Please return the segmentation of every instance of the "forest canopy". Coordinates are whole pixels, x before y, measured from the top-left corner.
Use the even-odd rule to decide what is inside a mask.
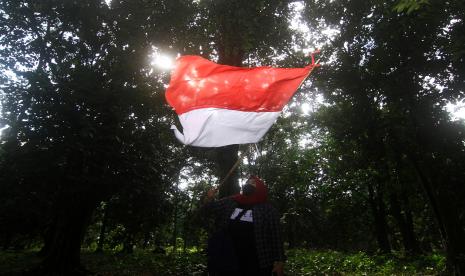
[[[285,244],[293,263],[287,267],[289,273],[298,274],[296,265],[304,265],[303,251],[344,252],[371,268],[372,256],[401,256],[405,258],[445,256],[448,272],[465,276],[465,121],[449,112],[450,105],[463,105],[465,98],[465,4],[461,1],[420,0],[290,1],[264,0],[161,0],[97,0],[63,1],[1,0],[0,6],[0,246],[3,252],[33,252],[40,256],[32,273],[63,275],[89,272],[81,266],[89,251],[138,254],[138,250],[158,253],[178,249],[199,251],[201,265],[207,227],[198,212],[206,192],[224,178],[238,158],[241,164],[219,190],[222,197],[237,193],[242,182],[251,174],[259,175],[269,186],[271,201],[280,212]],[[235,145],[218,148],[200,148],[185,146],[177,141],[169,127],[178,123],[176,115],[166,102],[164,93],[170,76],[168,71],[153,65],[155,56],[198,55],[221,64],[245,67],[302,67],[310,63],[309,53],[319,47],[321,65],[300,88],[262,141],[254,145]],[[164,253],[153,257],[161,262],[170,262]],[[335,253],[334,259],[343,260],[343,253]]]

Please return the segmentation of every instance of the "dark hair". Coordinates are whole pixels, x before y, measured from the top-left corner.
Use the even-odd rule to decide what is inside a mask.
[[[256,187],[251,184],[246,184],[242,186],[242,194],[246,196],[249,196],[255,193],[256,189]]]

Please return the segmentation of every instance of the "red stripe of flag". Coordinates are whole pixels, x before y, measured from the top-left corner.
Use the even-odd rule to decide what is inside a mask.
[[[245,68],[217,64],[198,56],[183,56],[177,59],[175,68],[171,75],[171,80],[165,96],[168,102],[175,110],[178,115],[197,109],[206,108],[219,108],[242,111],[265,112],[272,112],[281,111],[310,72],[313,66],[312,64],[303,68],[277,68],[267,67]]]

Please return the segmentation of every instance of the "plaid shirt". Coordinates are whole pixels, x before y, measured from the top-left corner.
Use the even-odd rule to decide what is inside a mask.
[[[252,207],[254,230],[257,253],[260,267],[264,268],[272,266],[275,261],[285,261],[285,257],[284,252],[279,221],[280,217],[276,209],[269,203],[256,204]],[[216,201],[207,202],[203,208],[206,215],[214,218],[216,229],[226,228],[229,224],[230,217],[236,207],[239,207],[238,203],[230,198],[227,198]]]

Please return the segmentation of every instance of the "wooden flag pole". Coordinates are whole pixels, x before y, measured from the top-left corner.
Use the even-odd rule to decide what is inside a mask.
[[[315,67],[319,67],[320,66],[319,61],[320,63],[320,59],[318,59],[315,63],[315,54],[321,53],[320,52],[320,50],[317,50],[312,53],[311,52],[311,57],[312,61],[311,66],[312,66],[308,73],[302,81],[299,86],[299,89],[302,85],[310,75],[314,69]]]

